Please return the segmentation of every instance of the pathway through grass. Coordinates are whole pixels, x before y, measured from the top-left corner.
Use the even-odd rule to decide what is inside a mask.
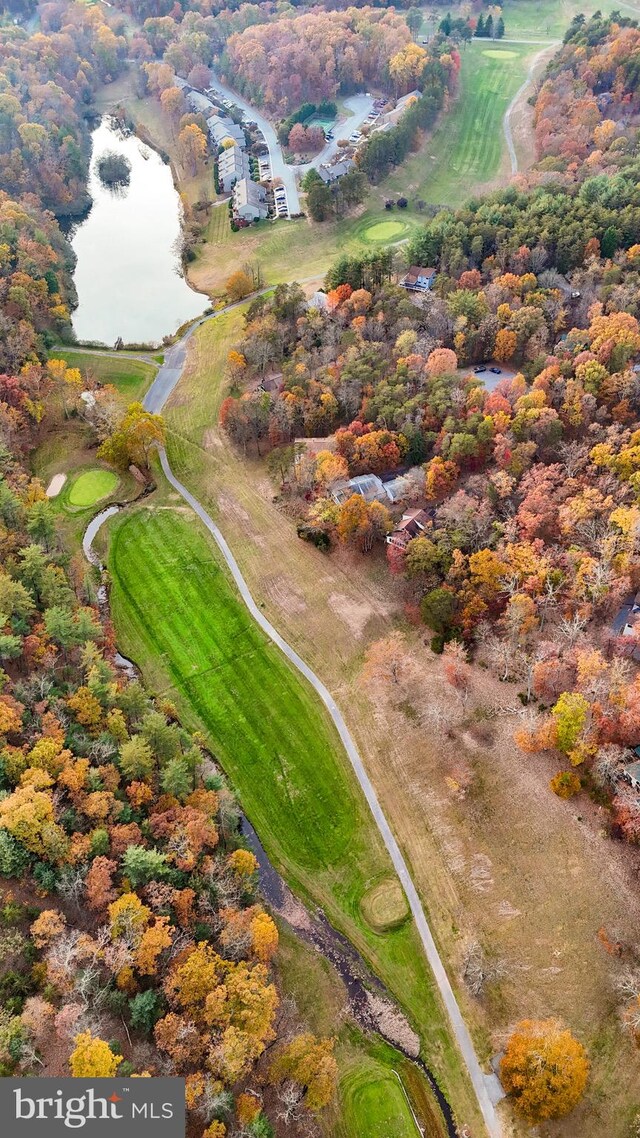
[[[294,887],[325,910],[332,921],[361,949],[400,1001],[421,1033],[427,1060],[438,1072],[444,1091],[469,1119],[473,1106],[413,924],[376,934],[364,921],[359,903],[370,885],[391,873],[390,864],[331,722],[312,691],[259,629],[238,599],[211,541],[190,513],[169,509],[140,508],[114,521],[108,558],[113,582],[111,601],[121,649],[139,663],[152,686],[176,695],[186,723],[204,730],[270,855]]]

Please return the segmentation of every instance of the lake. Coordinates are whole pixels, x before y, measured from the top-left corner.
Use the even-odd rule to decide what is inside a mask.
[[[74,276],[79,303],[72,317],[73,328],[79,340],[98,341],[111,346],[120,336],[125,343],[160,343],[163,337],[176,331],[184,322],[201,314],[210,304],[209,297],[191,290],[182,274],[179,247],[182,213],[181,201],[174,187],[170,166],[164,164],[159,155],[133,135],[123,134],[113,120],[105,117],[92,135],[92,152],[88,188],[93,202],[89,214],[72,232],[71,243],[78,260]],[[96,163],[105,150],[125,155],[131,165],[130,183],[126,187],[110,189],[101,182],[96,171]]]

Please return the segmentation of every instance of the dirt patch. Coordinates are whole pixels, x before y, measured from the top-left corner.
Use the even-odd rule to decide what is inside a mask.
[[[410,1057],[417,1058],[420,1053],[420,1038],[413,1030],[407,1020],[397,1007],[379,996],[367,991],[368,1008],[380,1032],[386,1039],[400,1047]]]
[[[284,899],[282,905],[278,907],[277,912],[293,929],[302,932],[311,933],[315,930],[310,917],[305,907],[285,885],[284,887]]]
[[[47,498],[54,498],[60,493],[67,479],[67,475],[63,473],[58,473],[52,477],[50,482],[46,490],[46,494]]]
[[[328,603],[334,614],[340,618],[357,638],[361,638],[368,622],[375,614],[374,608],[366,602],[358,602],[342,593],[331,593],[328,599]]]
[[[224,493],[220,492],[217,497],[217,504],[220,510],[221,514],[231,519],[238,519],[244,523],[249,523],[251,519],[249,514],[230,493]]]
[[[290,615],[304,613],[307,609],[307,605],[301,593],[290,578],[285,575],[272,575],[263,579],[262,586],[267,597],[282,611]]]
[[[224,442],[217,428],[213,427],[206,430],[203,437],[203,445],[206,450],[222,449],[224,446]]]

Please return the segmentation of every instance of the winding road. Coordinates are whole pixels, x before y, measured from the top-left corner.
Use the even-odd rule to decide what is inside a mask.
[[[502,1128],[494,1106],[504,1096],[497,1077],[482,1070],[470,1035],[433,936],[424,910],[404,857],[384,813],[355,743],[336,702],[323,682],[266,618],[254,600],[237,562],[222,532],[199,501],[174,475],[164,448],[159,448],[159,456],[163,472],[169,483],[195,512],[215,540],[244,602],[252,616],[264,632],[311,685],[324,703],[337,729],[354,772],[367,801],[373,818],[406,894],[425,954],[434,976],[456,1040],[468,1072],[490,1138],[502,1138]],[[198,320],[166,354],[165,361],[145,397],[144,406],[148,411],[159,413],[180,379],[186,359],[188,342],[197,328],[207,320],[214,318],[229,308]]]
[[[272,176],[281,180],[287,191],[288,206],[290,214],[296,214],[300,212],[300,201],[296,178],[296,168],[286,163],[273,125],[259,110],[231,88],[221,83],[217,76],[213,75],[210,89],[219,93],[243,112],[249,120],[255,122],[263,135],[269,152]],[[211,107],[215,104],[199,91],[200,96],[208,102]]]

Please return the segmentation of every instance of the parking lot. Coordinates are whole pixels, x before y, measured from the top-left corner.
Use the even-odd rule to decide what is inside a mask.
[[[494,359],[491,359],[482,364],[461,367],[459,371],[466,377],[473,378],[482,383],[489,391],[493,391],[502,380],[512,380],[518,374],[516,370]]]
[[[274,205],[276,217],[280,217],[285,218],[289,216],[288,200],[286,190],[284,186],[276,186],[273,191],[274,201]]]

